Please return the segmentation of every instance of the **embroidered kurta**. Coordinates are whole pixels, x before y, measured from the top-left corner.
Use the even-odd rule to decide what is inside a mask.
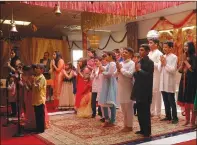
[[[158,65],[158,69],[160,73],[160,91],[162,91],[170,93],[175,93],[176,89],[176,76],[177,64],[177,60],[178,62],[177,56],[171,53],[172,54],[166,55],[163,56],[166,58],[166,66],[162,66],[160,61]]]
[[[120,71],[117,75],[118,75],[118,87],[117,98],[120,103],[127,103],[131,102],[131,98],[130,100],[133,84],[133,74],[135,70],[135,63],[131,60],[126,60],[128,61],[121,62],[122,67]]]

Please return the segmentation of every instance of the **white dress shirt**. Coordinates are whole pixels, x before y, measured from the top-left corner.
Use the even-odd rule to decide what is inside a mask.
[[[166,65],[164,66],[161,65],[161,60],[158,65],[158,69],[160,73],[160,91],[164,91],[170,93],[175,93],[176,89],[176,78],[177,62],[177,56],[171,53],[167,55],[164,55],[164,56],[166,59]]]

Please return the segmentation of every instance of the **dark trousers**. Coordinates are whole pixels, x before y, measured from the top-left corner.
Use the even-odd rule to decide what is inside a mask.
[[[161,91],[163,92],[160,93],[162,93],[165,109],[166,118],[170,119],[168,120],[174,119],[172,120],[176,120],[178,119],[177,116],[177,110],[175,100],[175,93],[170,93]],[[171,114],[171,110],[172,108],[172,112]]]
[[[137,113],[137,107],[135,102],[133,107],[134,111],[134,115],[138,114]]]
[[[91,102],[92,112],[92,116],[96,116],[96,102],[97,96],[97,92],[92,92],[92,98]],[[100,106],[98,108],[98,113],[101,117],[102,115],[102,114]]]
[[[137,107],[138,119],[140,127],[140,131],[144,134],[143,135],[147,136],[151,135],[151,124],[150,109],[150,104],[145,102],[142,102],[138,103],[137,101],[136,105]]]
[[[36,123],[36,128],[38,132],[44,132],[45,126],[45,109],[44,111],[45,107],[44,104],[42,104],[38,106],[34,106],[35,115]]]
[[[12,115],[14,115],[14,117],[17,113],[17,106],[16,102],[12,102],[10,103],[11,105]]]

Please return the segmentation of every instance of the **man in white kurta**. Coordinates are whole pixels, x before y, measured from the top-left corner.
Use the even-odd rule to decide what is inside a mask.
[[[133,50],[130,48],[125,48],[123,51],[123,55],[124,61],[117,65],[118,85],[118,97],[117,97],[120,103],[123,115],[124,115],[124,127],[122,131],[126,132],[128,131],[132,131],[133,127],[133,118],[134,114],[133,107],[133,102],[130,98],[133,85],[133,74],[135,70],[135,64],[131,59],[132,54],[133,56]]]
[[[159,77],[158,64],[160,59],[161,58],[159,57],[163,55],[161,51],[159,50],[158,49],[159,44],[159,40],[155,39],[149,39],[148,42],[149,40],[149,45],[151,50],[148,55],[150,59],[154,62],[154,66],[153,83],[153,92],[151,108],[151,116],[156,116],[160,117],[161,113],[161,94],[159,90],[160,76]]]
[[[172,53],[173,46],[173,42],[172,42],[169,41],[164,43],[164,49],[165,55],[163,56],[161,56],[160,61],[158,65],[158,69],[160,73],[160,91],[162,92],[163,100],[164,101],[166,117],[160,121],[171,121],[172,119],[172,123],[175,124],[178,122],[177,114],[177,110],[175,100],[176,83],[176,79],[177,61],[177,56]]]

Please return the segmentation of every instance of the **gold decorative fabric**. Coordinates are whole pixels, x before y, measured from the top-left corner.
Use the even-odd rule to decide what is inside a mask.
[[[81,22],[82,30],[85,31],[89,30],[90,29],[94,29],[99,28],[105,26],[116,24],[118,24],[122,22],[127,22],[135,19],[135,17],[120,16],[107,14],[101,14],[86,12],[82,12],[81,15]]]
[[[37,38],[26,38],[14,44],[16,47],[16,45],[19,46],[19,50],[20,56],[21,61],[26,65],[34,64],[35,63],[39,63],[41,58],[43,58],[44,52],[48,51],[50,54],[50,58],[52,59],[53,52],[57,50],[58,51],[60,51],[65,62],[70,61],[71,61],[71,55],[70,50],[69,50],[67,41],[53,39]],[[1,62],[0,67],[3,77],[6,77],[7,73],[5,70],[7,71],[7,64],[8,60],[10,57],[10,51],[13,47],[13,45],[11,45],[8,43],[4,41],[2,42],[1,57]]]
[[[183,40],[182,29],[174,29],[173,34],[174,32],[173,36],[174,46],[174,50],[173,52],[176,56],[177,54],[178,60],[178,65],[182,64],[181,63],[182,58],[183,54]]]

